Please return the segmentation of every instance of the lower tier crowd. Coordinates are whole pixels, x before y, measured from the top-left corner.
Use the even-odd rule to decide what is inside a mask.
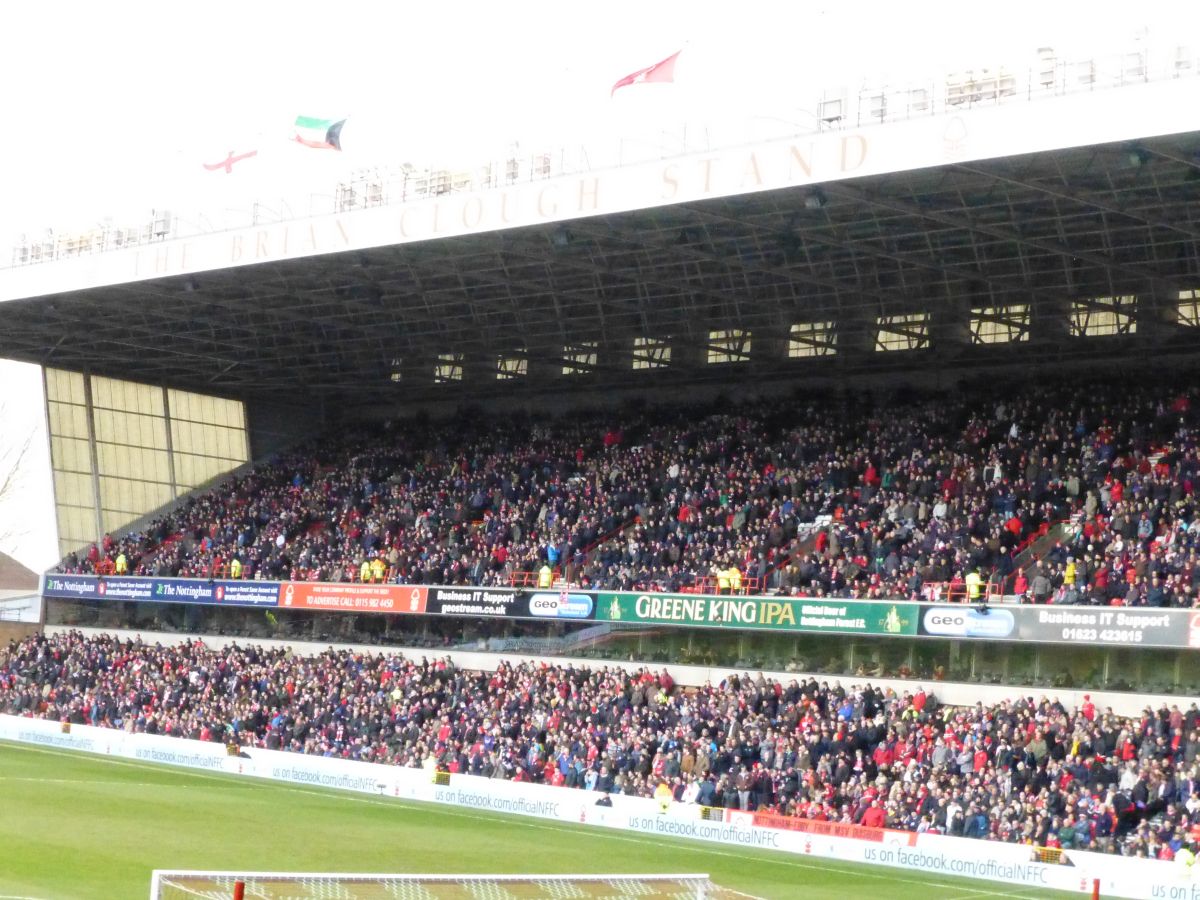
[[[1017,697],[991,706],[949,707],[921,689],[901,694],[872,687],[732,676],[718,684],[679,687],[668,673],[526,662],[479,673],[458,668],[448,659],[408,659],[401,655],[328,651],[312,657],[255,646],[208,647],[199,641],[165,645],[72,633],[33,636],[0,651],[0,712],[81,724],[412,767],[435,765],[449,772],[649,797],[665,783],[676,801],[846,823],[1165,859],[1200,840],[1200,708],[1145,709],[1139,717],[1123,717],[1085,702],[1073,709],[1052,698]]]

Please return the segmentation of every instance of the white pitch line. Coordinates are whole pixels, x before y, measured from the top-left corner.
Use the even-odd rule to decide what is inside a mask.
[[[172,882],[168,886],[174,890],[182,891],[193,896],[203,898],[203,900],[213,900],[214,894],[210,892],[199,892],[183,885]]]
[[[138,782],[116,781],[99,781],[87,779],[63,779],[32,777],[6,776],[0,774],[0,782],[26,782],[44,784],[68,784],[88,786],[94,785],[109,786],[152,787],[168,786],[176,787],[179,785],[172,785],[167,782]],[[0,900],[6,900],[1,895]]]
[[[93,759],[117,766],[155,772],[161,775],[172,771],[185,773],[191,777],[219,782],[227,785],[240,783],[237,776],[230,773],[219,775],[198,771],[192,768],[119,759],[101,754],[94,754],[81,751],[71,751],[39,746],[33,746],[7,741],[0,741],[0,749],[11,749],[73,759]],[[248,782],[246,786],[260,787],[267,786],[271,783],[263,779],[262,785]],[[164,782],[162,786],[170,786]]]
[[[232,773],[221,776],[196,771],[182,767],[173,767],[182,775],[222,782],[232,787],[274,788],[292,793],[304,794],[334,801],[342,800],[389,808],[399,808],[474,821],[493,822],[562,834],[564,825],[552,826],[526,821],[524,816],[499,814],[484,816],[463,812],[435,803],[424,803],[398,799],[379,800],[347,793],[325,792],[293,786],[282,782],[263,780],[261,784],[254,784],[258,779],[242,780]],[[994,890],[974,889],[960,885],[898,877],[894,875],[872,872],[865,864],[848,870],[841,861],[833,860],[821,865],[771,857],[769,863],[809,871],[831,871],[862,878],[963,891],[972,898],[1005,896],[1014,900],[1041,900],[1037,897]],[[91,758],[110,764],[159,772],[164,771],[163,765],[116,759],[106,756],[5,742],[1,746],[78,760]],[[745,861],[746,855],[711,848],[705,841],[696,846],[677,841],[673,846],[682,851]],[[645,840],[611,833],[605,828],[587,829],[594,837],[645,847]],[[897,871],[889,867],[888,872]]]
[[[756,896],[722,886],[720,886],[721,891],[738,896],[747,900],[763,900],[765,899]]]

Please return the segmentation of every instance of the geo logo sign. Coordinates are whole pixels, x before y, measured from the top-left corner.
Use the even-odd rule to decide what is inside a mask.
[[[987,612],[964,606],[956,608],[939,607],[926,609],[922,617],[922,633],[927,635],[1002,639],[1012,635],[1016,628],[1015,618],[1010,610],[992,608]]]
[[[529,608],[532,615],[536,617],[586,619],[592,614],[593,604],[590,595],[578,593],[570,593],[565,592],[540,592],[532,594],[529,599]]]

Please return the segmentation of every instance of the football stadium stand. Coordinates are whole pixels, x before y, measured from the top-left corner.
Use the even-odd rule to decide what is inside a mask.
[[[41,577],[39,618],[0,643],[0,708],[6,733],[48,745],[175,758],[160,746],[192,738],[184,759],[239,776],[242,754],[287,754],[298,768],[383,763],[388,777],[429,768],[425,789],[480,775],[506,790],[574,790],[650,808],[649,824],[761,837],[770,828],[822,835],[814,855],[833,859],[839,839],[924,843],[989,841],[984,878],[1034,872],[1095,852],[1120,870],[1186,870],[1131,858],[1190,861],[1200,834],[1200,403],[1196,336],[1200,327],[1200,118],[1192,50],[1078,62],[1043,48],[1037,70],[817,96],[785,133],[595,165],[579,154],[490,161],[471,173],[386,168],[325,190],[336,203],[306,216],[259,214],[234,229],[189,230],[165,212],[145,226],[24,242],[0,270],[0,355],[42,366],[62,563]],[[1123,896],[1181,896],[1138,874]],[[285,645],[312,640],[361,645],[318,652]],[[680,684],[685,666],[718,674]]]

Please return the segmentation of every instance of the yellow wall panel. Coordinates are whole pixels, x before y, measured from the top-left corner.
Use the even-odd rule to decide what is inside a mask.
[[[84,376],[80,373],[56,369],[46,369],[46,377],[47,397],[52,400],[84,405],[85,401]]]
[[[53,478],[57,503],[94,508],[95,498],[94,499],[92,476],[74,473],[54,471]]]
[[[92,422],[89,430],[87,376],[63,370],[46,369],[47,407],[60,543],[63,553],[81,549],[95,540],[97,505],[103,530],[110,533],[249,460],[244,404],[236,401],[127,381],[91,375]],[[94,452],[98,478],[92,479],[93,454],[89,431],[96,440]],[[169,404],[171,414],[169,439],[166,412]]]

